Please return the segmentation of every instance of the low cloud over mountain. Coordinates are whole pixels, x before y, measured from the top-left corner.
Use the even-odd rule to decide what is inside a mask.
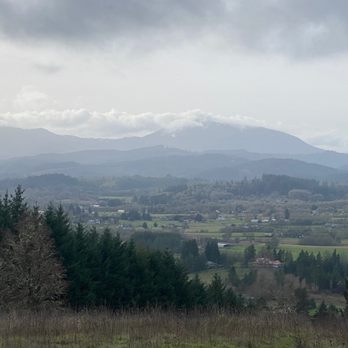
[[[31,109],[15,112],[0,113],[0,126],[27,128],[44,128],[56,133],[87,137],[119,138],[129,135],[144,135],[159,130],[165,130],[169,132],[174,132],[184,128],[197,127],[201,127],[210,122],[215,122],[223,124],[246,126],[266,126],[265,122],[259,121],[253,118],[236,115],[237,116],[223,116],[215,114],[206,113],[199,110],[195,110],[179,113],[146,113],[134,114],[112,110],[105,112],[90,111],[83,109],[73,109],[60,111],[52,109],[39,109]],[[44,104],[46,100],[43,94],[26,88],[16,99],[17,104],[22,105],[26,103],[30,105],[35,105]]]

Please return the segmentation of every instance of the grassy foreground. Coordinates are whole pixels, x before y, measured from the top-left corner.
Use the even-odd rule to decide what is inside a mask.
[[[112,314],[107,312],[69,313],[43,314],[14,314],[2,315],[0,319],[0,334],[1,338],[0,347],[10,348],[15,347],[31,348],[38,347],[73,347],[77,348],[100,347],[106,348],[113,347],[227,347],[235,348],[240,347],[252,348],[257,347],[291,348],[320,347],[348,347],[348,321],[344,320],[313,321],[294,315],[263,313],[255,315],[233,315],[225,313],[208,313],[185,314],[154,311],[143,313],[128,313]]]

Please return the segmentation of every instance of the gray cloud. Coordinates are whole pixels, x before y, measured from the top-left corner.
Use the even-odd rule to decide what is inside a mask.
[[[63,70],[63,66],[58,64],[52,63],[39,63],[41,62],[33,64],[34,68],[44,73],[49,74],[54,74],[58,73]]]
[[[212,17],[217,17],[223,14],[224,6],[222,0],[151,0],[147,1],[139,0],[104,0],[100,1],[90,0],[27,0],[25,4],[19,0],[0,0],[0,26],[3,33],[9,37],[23,39],[31,38],[40,39],[71,41],[92,41],[96,39],[108,40],[112,39],[121,40],[125,38],[137,38],[173,32],[195,28],[198,30],[204,27],[207,20]]]
[[[236,37],[238,41],[254,49],[283,53],[294,56],[315,56],[343,52],[348,49],[348,2],[344,0],[265,0],[261,1],[253,0],[238,0],[232,15],[233,25],[227,29],[232,38]]]
[[[198,38],[207,34],[214,35],[228,44],[262,52],[273,52],[298,57],[314,56],[345,52],[348,48],[348,2],[344,0],[197,0],[104,0],[100,1],[90,0],[15,0],[0,0],[0,32],[10,39],[59,41],[65,43],[107,43],[111,42],[142,45],[155,41],[158,45],[158,40],[166,41],[178,38]]]

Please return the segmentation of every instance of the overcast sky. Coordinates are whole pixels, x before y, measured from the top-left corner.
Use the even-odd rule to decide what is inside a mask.
[[[16,126],[26,128],[44,127],[58,133],[85,136],[116,137],[133,134],[143,134],[163,127],[174,129],[211,120],[269,127],[286,131],[299,136],[315,145],[348,152],[348,0],[24,0],[0,0],[0,125]]]

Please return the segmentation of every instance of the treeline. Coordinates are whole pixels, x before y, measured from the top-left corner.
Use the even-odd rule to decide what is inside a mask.
[[[333,199],[341,197],[348,193],[348,185],[320,182],[314,179],[309,179],[293,177],[282,175],[265,174],[260,178],[250,179],[246,179],[239,181],[219,181],[213,182],[201,180],[193,180],[181,179],[169,176],[162,178],[149,178],[138,176],[99,180],[98,183],[100,187],[108,187],[108,190],[115,190],[116,193],[122,190],[139,190],[140,195],[135,197],[138,202],[142,204],[165,204],[172,201],[176,196],[190,196],[200,200],[209,198],[215,193],[218,198],[223,198],[225,193],[227,198],[229,194],[242,197],[255,196],[267,196],[272,194],[285,195],[301,195],[301,191],[307,191],[314,195],[320,195],[325,199]],[[156,188],[160,190],[160,193],[142,195],[141,190],[148,191],[149,188]]]
[[[22,187],[33,188],[43,188],[47,189],[65,186],[74,187],[82,184],[78,179],[62,174],[45,174],[37,176],[31,176],[20,179],[16,179],[10,178],[0,180],[0,190],[6,190],[12,187],[17,188],[19,181]]]
[[[82,189],[89,188],[89,191],[102,195],[103,193],[110,194],[110,190],[117,193],[121,191],[138,190],[147,190],[150,188],[164,189],[170,191],[176,191],[182,187],[185,187],[189,180],[182,178],[178,178],[167,175],[169,176],[159,178],[155,177],[146,177],[137,175],[111,178],[91,179],[79,179],[63,174],[41,174],[43,175],[30,176],[23,178],[8,178],[0,180],[0,190],[6,190],[10,188],[16,188],[19,183],[23,187],[34,189],[43,187],[49,189],[53,187],[69,186],[74,187],[78,186]]]
[[[113,309],[119,309],[152,307],[186,309],[196,308],[223,307],[235,311],[240,311],[251,307],[255,304],[236,294],[231,288],[226,288],[221,279],[216,275],[210,285],[206,286],[197,277],[190,281],[185,267],[170,253],[165,251],[151,251],[137,248],[133,241],[125,242],[107,230],[100,234],[94,229],[86,229],[83,225],[72,226],[62,207],[49,206],[44,213],[28,207],[23,199],[23,192],[19,187],[13,196],[5,195],[0,201],[0,305],[4,308],[40,308],[65,304],[76,310],[101,306]]]
[[[16,183],[20,182],[28,189],[28,198],[33,202],[38,198],[43,205],[52,200],[62,200],[68,198],[72,199],[83,196],[85,200],[93,201],[104,196],[123,196],[132,197],[132,208],[141,212],[143,208],[147,208],[152,213],[180,213],[192,211],[210,212],[228,205],[234,199],[286,196],[292,199],[307,201],[315,201],[340,199],[348,196],[348,184],[321,183],[315,180],[290,177],[283,175],[264,175],[260,178],[238,181],[219,181],[215,182],[177,178],[169,176],[161,178],[156,178],[136,176],[82,180],[59,174],[48,174],[40,176],[30,177],[22,179],[8,179],[0,181],[0,192],[5,193],[7,188],[15,188]],[[121,199],[109,199],[102,202],[112,207],[123,207],[125,202]]]
[[[343,292],[345,288],[345,278],[348,274],[348,265],[346,262],[342,262],[339,254],[337,254],[336,250],[330,255],[323,256],[320,252],[316,255],[307,251],[302,250],[296,260],[288,259],[284,266],[284,273],[291,273],[299,277],[300,281],[305,281],[307,285],[316,287],[320,290],[328,290],[334,292]]]
[[[342,293],[346,290],[346,281],[348,274],[348,263],[340,258],[340,256],[335,249],[331,254],[326,253],[323,256],[320,252],[316,254],[305,250],[301,250],[297,258],[293,258],[292,253],[286,250],[273,248],[273,249],[268,248],[269,252],[268,257],[273,260],[280,260],[283,264],[282,272],[286,274],[293,274],[299,278],[300,283],[305,283],[306,286],[313,287],[321,291],[325,290],[333,292]]]
[[[287,195],[290,191],[295,189],[302,190],[307,190],[313,193],[319,193],[327,195],[327,193],[329,186],[320,184],[316,180],[291,177],[284,175],[275,175],[267,174],[269,175],[264,175],[260,178],[258,178],[251,180],[245,180],[234,184],[234,192],[239,195],[243,196],[256,195],[269,195],[274,193],[278,193],[280,195]]]
[[[236,199],[247,199],[267,197],[286,197],[290,199],[305,201],[327,201],[344,198],[348,195],[348,185],[320,182],[310,179],[306,179],[291,177],[283,175],[263,175],[262,177],[249,180],[235,181],[201,182],[189,182],[185,185],[177,186],[175,190],[165,188],[155,192],[150,190],[149,192],[140,191],[136,192],[133,191],[133,203],[140,206],[145,206],[149,208],[151,212],[186,212],[192,210],[212,212],[212,207],[221,208],[224,204]]]
[[[231,193],[235,196],[243,197],[258,196],[268,196],[274,194],[284,196],[288,196],[291,198],[297,198],[306,200],[312,198],[329,200],[344,197],[348,192],[348,185],[339,185],[331,183],[321,183],[313,179],[308,179],[292,177],[284,175],[278,175],[266,174],[261,177],[250,180],[244,180],[237,182],[223,182],[215,184],[217,188],[220,186],[225,187],[227,193]]]

